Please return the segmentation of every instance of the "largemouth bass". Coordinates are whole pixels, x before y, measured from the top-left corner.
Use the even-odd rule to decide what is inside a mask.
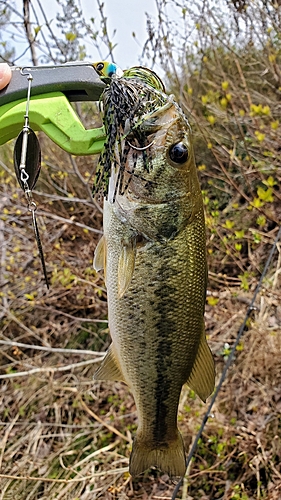
[[[177,425],[177,410],[182,387],[186,382],[204,402],[214,389],[214,362],[206,340],[203,320],[207,277],[205,230],[202,198],[196,171],[190,126],[186,118],[172,96],[166,95],[160,81],[154,73],[142,68],[135,68],[121,78],[114,78],[104,94],[104,108],[107,139],[101,159],[96,184],[104,190],[104,235],[96,249],[94,264],[96,270],[104,269],[107,289],[109,322],[112,343],[104,360],[93,378],[103,380],[122,380],[130,387],[135,400],[138,418],[138,427],[130,459],[130,474],[135,477],[153,465],[172,476],[183,476],[186,471],[184,446]]]

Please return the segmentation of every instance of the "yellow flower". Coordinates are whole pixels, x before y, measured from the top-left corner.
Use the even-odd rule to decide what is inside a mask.
[[[269,106],[267,105],[263,107],[262,111],[264,115],[270,115],[271,111]]]
[[[279,121],[278,120],[274,120],[276,121],[271,122],[271,127],[274,131],[275,130],[277,129],[279,125]]]
[[[263,142],[265,138],[265,134],[258,131],[255,131],[255,135],[257,139],[259,142]]]
[[[208,305],[213,306],[214,306],[218,303],[219,299],[212,296],[208,296],[207,299]]]
[[[209,115],[207,118],[207,119],[211,125],[214,125],[216,121],[216,119],[213,115]]]
[[[204,164],[202,164],[198,166],[198,170],[201,171],[206,170],[206,165]]]

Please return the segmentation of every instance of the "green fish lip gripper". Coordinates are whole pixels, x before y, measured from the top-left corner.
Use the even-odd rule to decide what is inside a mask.
[[[12,75],[11,82],[0,93],[0,146],[18,135],[22,128],[25,111],[28,83],[27,74],[32,75],[31,96],[29,107],[29,125],[34,130],[41,130],[65,151],[75,155],[87,155],[100,153],[103,148],[105,137],[105,131],[103,127],[90,129],[85,128],[70,103],[80,101],[98,101],[106,86],[99,76],[91,63],[76,62],[68,64],[55,66],[38,66],[12,67]]]

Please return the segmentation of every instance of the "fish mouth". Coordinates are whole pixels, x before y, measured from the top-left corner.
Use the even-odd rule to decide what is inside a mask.
[[[168,141],[175,135],[171,132],[173,128],[180,133],[174,139],[174,143],[178,142],[186,135],[190,128],[186,118],[174,100],[174,96],[165,94],[159,87],[155,88],[138,78],[114,78],[104,92],[103,98],[104,106],[104,123],[106,131],[106,139],[103,151],[100,158],[95,178],[93,194],[100,192],[111,203],[115,205],[117,198],[126,196],[130,201],[147,202],[155,205],[181,198],[181,190],[176,188],[160,193],[162,184],[169,185],[169,179],[164,170],[171,167],[171,177],[174,169],[179,169],[179,165],[170,159],[170,146],[174,144]],[[186,175],[182,182],[187,187]],[[141,68],[137,68],[138,76]],[[188,165],[183,166],[187,169]]]
[[[148,202],[154,204],[164,203],[184,197],[179,191],[166,190],[166,195],[162,190],[160,198],[156,193],[160,184],[164,182],[163,171],[168,168],[172,171],[184,167],[182,170],[188,170],[188,165],[178,164],[172,161],[170,157],[170,152],[176,144],[180,143],[181,139],[185,139],[183,132],[177,137],[171,145],[169,141],[173,127],[178,128],[176,124],[181,121],[181,117],[176,114],[173,103],[169,102],[167,106],[157,109],[152,119],[144,118],[143,122],[138,124],[138,128],[132,131],[121,138],[120,143],[115,144],[115,154],[111,166],[106,197],[113,204],[116,202],[117,198],[126,196],[130,201]],[[189,144],[185,149],[189,152]],[[160,168],[160,162],[164,168]]]
[[[153,143],[150,136],[158,131],[157,117],[172,105],[171,99],[163,91],[148,84],[138,78],[120,78],[112,80],[110,84],[105,90],[103,95],[104,113],[104,124],[106,131],[106,140],[104,146],[104,150],[100,158],[94,183],[93,195],[100,191],[107,198],[109,179],[113,170],[118,171],[116,182],[115,192],[113,199],[115,200],[117,193],[122,194],[127,189],[123,182],[124,173],[128,155],[132,150],[138,153],[142,152],[145,169],[149,171],[149,166],[147,158],[149,156]]]

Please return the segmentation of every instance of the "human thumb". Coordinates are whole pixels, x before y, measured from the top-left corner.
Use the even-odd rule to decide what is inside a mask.
[[[0,63],[0,89],[2,89],[10,82],[11,78],[11,73],[12,75],[11,69],[9,65],[5,63]]]

